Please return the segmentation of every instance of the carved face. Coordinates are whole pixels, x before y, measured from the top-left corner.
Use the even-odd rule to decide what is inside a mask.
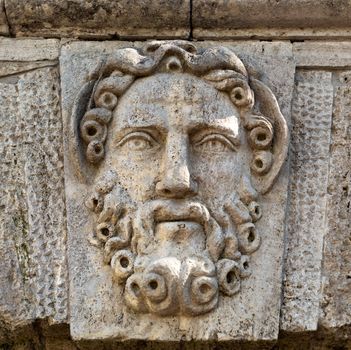
[[[104,261],[111,266],[115,280],[120,286],[128,306],[137,312],[149,312],[164,316],[182,314],[194,316],[209,312],[217,306],[219,295],[232,296],[240,291],[242,279],[250,275],[249,256],[259,248],[261,240],[255,225],[262,215],[256,189],[263,193],[269,189],[277,175],[285,156],[287,134],[285,122],[270,91],[252,80],[260,99],[271,100],[269,112],[276,120],[279,133],[275,133],[272,123],[260,113],[253,113],[254,94],[241,61],[231,52],[221,49],[213,49],[197,54],[195,48],[185,43],[161,44],[146,46],[146,57],[131,49],[122,50],[105,67],[93,90],[93,103],[80,122],[80,131],[91,173],[95,179],[93,195],[85,203],[96,214],[94,243],[103,248]],[[87,94],[83,89],[82,98]]]
[[[220,92],[204,81],[188,74],[158,74],[153,76],[137,80],[121,98],[114,112],[107,140],[105,168],[115,170],[118,174],[120,185],[126,190],[133,201],[142,202],[152,199],[198,199],[206,203],[221,201],[229,194],[236,192],[243,172],[248,174],[248,163],[249,157],[245,157],[247,150],[243,129],[240,124],[239,112],[225,93]]]
[[[249,184],[249,150],[238,111],[227,95],[199,78],[186,74],[162,73],[136,81],[122,97],[113,114],[113,119],[109,131],[104,164],[101,168],[102,178],[96,186],[103,195],[97,229],[99,238],[105,241],[105,260],[111,263],[119,282],[126,283],[126,300],[131,307],[140,312],[152,312],[162,315],[171,315],[179,312],[195,315],[210,311],[217,305],[219,288],[227,295],[235,294],[240,289],[240,278],[248,275],[247,269],[248,257],[239,253],[250,253],[258,248],[260,240],[252,222],[259,218],[259,207],[253,200],[256,194]],[[242,202],[240,190],[246,192],[246,203]],[[240,230],[241,240],[236,238],[236,230]]]

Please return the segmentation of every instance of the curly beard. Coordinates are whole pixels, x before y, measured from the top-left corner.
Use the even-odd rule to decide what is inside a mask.
[[[249,255],[258,249],[260,244],[260,236],[256,231],[254,223],[261,217],[260,207],[255,201],[257,195],[246,178],[242,179],[241,193],[229,197],[220,205],[207,206],[198,200],[178,199],[160,199],[150,200],[144,203],[133,203],[126,191],[118,185],[118,176],[114,171],[107,171],[97,183],[94,194],[87,202],[87,207],[97,214],[96,227],[92,243],[103,248],[105,263],[111,264],[116,282],[125,286],[124,296],[128,306],[137,312],[149,312],[165,316],[179,313],[193,316],[208,312],[216,307],[218,302],[219,292],[231,296],[239,292],[241,279],[250,276]]]

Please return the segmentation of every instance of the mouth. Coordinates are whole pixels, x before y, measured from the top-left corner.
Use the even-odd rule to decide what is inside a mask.
[[[156,224],[168,222],[173,223],[180,223],[180,222],[184,224],[189,223],[196,223],[202,225],[208,220],[209,216],[208,210],[201,204],[196,202],[190,202],[183,203],[172,201],[168,201],[154,210],[154,219]]]
[[[197,223],[201,224],[198,221],[190,219],[189,217],[179,217],[177,218],[159,218],[155,220],[156,225],[157,224],[168,223],[176,223],[174,224],[181,223],[186,223],[184,224],[191,223]]]
[[[156,222],[156,227],[160,228],[172,231],[178,231],[180,232],[184,230],[193,230],[202,227],[202,225],[195,221],[191,220],[164,220],[166,221],[162,221]]]

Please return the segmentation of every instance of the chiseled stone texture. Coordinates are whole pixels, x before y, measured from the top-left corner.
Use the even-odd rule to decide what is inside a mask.
[[[93,230],[92,217],[83,206],[84,194],[88,193],[86,185],[75,177],[78,169],[70,162],[72,148],[67,148],[71,142],[68,121],[72,112],[73,102],[83,84],[96,69],[102,59],[107,57],[116,49],[133,45],[126,43],[97,43],[75,42],[64,45],[61,58],[63,115],[65,123],[66,165],[65,169],[69,234],[68,251],[70,270],[70,315],[71,333],[74,339],[140,339],[174,341],[195,339],[199,340],[262,339],[276,339],[278,335],[281,286],[281,274],[283,246],[285,205],[287,192],[287,174],[284,168],[273,190],[265,196],[263,203],[263,212],[270,213],[263,216],[258,227],[262,227],[262,245],[253,257],[251,266],[253,274],[243,285],[243,289],[237,297],[238,303],[233,303],[230,298],[220,300],[219,308],[196,318],[181,316],[166,318],[148,314],[134,314],[127,311],[121,294],[112,283],[112,274],[109,266],[102,264],[102,257],[97,248],[92,247],[88,238]],[[294,63],[292,57],[290,44],[280,43],[258,43],[249,44],[231,43],[209,43],[209,46],[225,46],[234,50],[248,64],[253,76],[263,81],[276,92],[285,117],[289,120],[290,98],[293,89]],[[134,46],[143,45],[135,42]],[[274,111],[267,109],[267,114]]]
[[[332,73],[322,71],[307,71],[299,70],[296,75],[296,85],[292,105],[292,121],[290,159],[291,167],[288,210],[287,215],[287,229],[284,288],[281,327],[288,330],[300,331],[317,329],[321,291],[321,269],[323,253],[323,241],[326,230],[326,215],[331,120],[332,113],[333,97]]]
[[[66,235],[66,228],[63,173],[62,128],[61,120],[59,74],[57,67],[48,66],[0,79],[0,140],[1,168],[0,207],[0,246],[2,261],[0,272],[0,325],[9,331],[37,319],[48,318],[53,322],[64,322],[67,318],[67,273],[65,253]]]
[[[326,234],[324,244],[323,269],[323,298],[321,302],[322,313],[320,319],[321,324],[327,328],[336,328],[351,324],[351,191],[350,187],[351,183],[351,103],[350,99],[351,89],[351,71],[334,73],[334,85],[335,83],[333,114],[331,134],[330,161],[328,179],[328,198],[326,214]]]
[[[156,38],[170,37],[177,38],[181,37],[185,38],[189,35],[190,7],[189,0],[174,0],[170,1],[162,0],[131,1],[125,0],[119,1],[101,0],[97,1],[93,0],[85,1],[76,0],[72,1],[52,0],[29,0],[24,2],[20,0],[6,0],[6,12],[13,34],[17,36],[76,37],[118,38],[122,37],[139,38],[143,37]]]

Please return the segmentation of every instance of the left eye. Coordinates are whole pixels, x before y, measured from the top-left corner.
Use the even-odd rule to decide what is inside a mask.
[[[201,141],[196,142],[194,146],[195,150],[200,151],[202,151],[212,153],[219,153],[229,151],[235,151],[235,149],[231,141],[228,140],[225,136],[217,134],[206,135],[203,139],[199,140]]]
[[[117,145],[117,146],[121,146],[126,147],[131,151],[141,151],[151,149],[156,146],[157,146],[157,142],[148,134],[144,132],[134,132],[125,136]]]

